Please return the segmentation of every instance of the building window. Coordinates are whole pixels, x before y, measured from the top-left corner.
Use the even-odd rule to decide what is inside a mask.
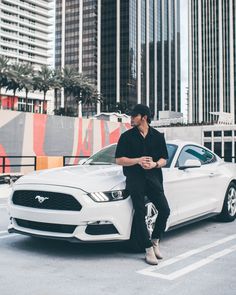
[[[224,136],[232,136],[232,130],[227,130],[225,131],[224,132]]]
[[[225,142],[224,145],[224,161],[227,162],[232,162],[232,142]]]
[[[43,110],[42,101],[36,101],[32,99],[28,99],[28,112],[35,113],[33,112],[39,113],[43,113]],[[25,98],[19,98],[18,101],[18,111],[26,111],[26,103]]]
[[[214,131],[214,137],[221,137],[222,136],[222,132],[220,131]]]
[[[212,133],[211,131],[204,131],[204,137],[211,137]]]

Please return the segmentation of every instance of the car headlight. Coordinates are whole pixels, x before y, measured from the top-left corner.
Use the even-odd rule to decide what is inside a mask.
[[[99,192],[95,192],[88,194],[94,201],[99,202],[104,202],[115,201],[122,200],[126,199],[129,195],[127,191],[128,190],[115,190],[117,191]]]

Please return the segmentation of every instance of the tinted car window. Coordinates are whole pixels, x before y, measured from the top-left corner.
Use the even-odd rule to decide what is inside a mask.
[[[178,147],[177,145],[169,144],[167,144],[168,157],[166,166],[162,167],[165,168],[169,168],[171,164],[175,154]]]
[[[182,166],[184,166],[186,160],[191,159],[198,159],[201,163],[203,165],[215,162],[216,160],[216,158],[214,154],[204,148],[192,145],[188,145],[183,148],[181,152],[176,165],[177,167]]]
[[[85,164],[96,163],[96,162],[103,163],[115,163],[115,158],[116,144],[114,145],[108,146],[108,147],[101,150],[90,157],[85,163]],[[164,167],[170,167],[172,161],[174,156],[177,149],[177,145],[167,144],[168,156],[167,165]]]
[[[86,165],[87,161],[89,163],[94,163],[98,162],[105,163],[115,163],[115,157],[116,145],[112,145],[105,148],[103,149],[91,156],[85,163]]]

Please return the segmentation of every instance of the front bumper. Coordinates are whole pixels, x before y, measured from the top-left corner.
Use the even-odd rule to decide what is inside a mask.
[[[72,211],[32,208],[13,204],[11,197],[10,199],[8,209],[10,217],[10,222],[8,228],[9,233],[16,232],[32,236],[52,238],[66,240],[86,242],[129,240],[130,236],[133,214],[132,202],[130,198],[124,199],[126,200],[99,203],[92,200],[89,196],[79,189],[61,186],[45,185],[25,185],[21,184],[14,187],[14,191],[18,190],[28,190],[43,191],[47,191],[59,193],[70,194],[80,203],[82,207],[80,211]]]

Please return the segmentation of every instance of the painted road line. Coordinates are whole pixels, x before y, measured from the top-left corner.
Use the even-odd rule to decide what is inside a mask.
[[[152,272],[146,270],[142,271],[138,271],[138,273],[145,275],[163,279],[170,280],[174,280],[189,273],[198,269],[210,263],[215,261],[215,260],[220,258],[233,252],[236,251],[236,245],[235,245],[231,247],[215,253],[207,257],[189,265],[181,269],[166,275],[164,274]]]
[[[2,208],[7,208],[7,205],[5,205],[1,204],[0,206],[0,210]]]
[[[165,267],[183,260],[188,258],[196,254],[203,252],[207,250],[223,244],[233,240],[236,239],[236,235],[231,235],[227,237],[216,241],[207,245],[205,245],[195,249],[189,251],[177,256],[163,262],[161,262],[161,264],[157,266],[151,266],[136,272],[143,274],[147,274],[152,275],[152,272],[155,271],[160,270],[160,269]],[[159,277],[162,277],[161,273]],[[165,277],[164,275],[163,279]]]
[[[153,266],[143,269],[145,270],[154,271],[180,261],[188,258],[194,255],[202,252],[212,248],[230,241],[236,239],[236,233],[235,235],[231,235],[225,238],[218,240],[214,242],[189,251],[177,256],[162,262],[161,263],[161,264],[157,266]]]

